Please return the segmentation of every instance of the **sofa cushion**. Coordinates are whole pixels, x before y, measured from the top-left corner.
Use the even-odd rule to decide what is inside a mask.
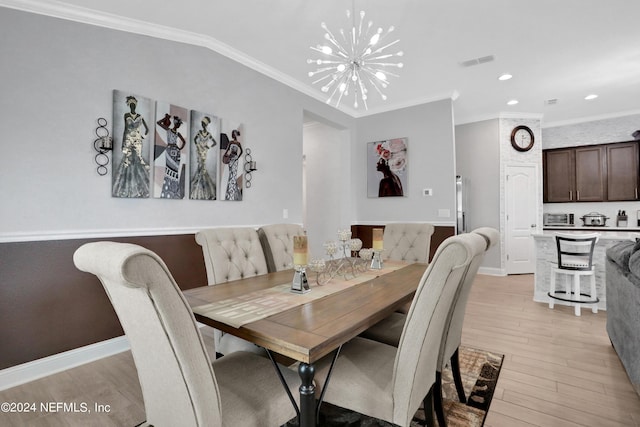
[[[629,261],[631,256],[636,250],[636,242],[632,241],[624,241],[615,244],[610,247],[606,250],[606,254],[608,258],[614,262],[621,268],[624,270],[629,270]]]
[[[629,259],[628,264],[629,271],[635,276],[639,278],[640,278],[640,250],[636,250],[636,251],[632,253]],[[640,245],[636,244],[636,246],[640,246]]]

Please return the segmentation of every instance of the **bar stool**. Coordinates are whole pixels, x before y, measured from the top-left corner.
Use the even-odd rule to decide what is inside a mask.
[[[550,292],[548,292],[549,299],[549,308],[553,309],[555,299],[575,304],[575,315],[580,316],[581,304],[591,304],[592,312],[597,314],[599,298],[597,297],[595,275],[593,264],[593,255],[596,243],[599,238],[599,233],[587,234],[567,234],[557,233],[555,237],[557,252],[557,265],[551,268]],[[565,291],[556,291],[556,277],[559,273],[568,276],[573,276],[573,293],[571,289],[571,284],[570,280],[565,280]],[[590,294],[581,293],[581,276],[590,276]]]

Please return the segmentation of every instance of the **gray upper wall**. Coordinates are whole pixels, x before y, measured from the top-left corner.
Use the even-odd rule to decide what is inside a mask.
[[[169,230],[190,227],[281,222],[283,207],[289,210],[289,221],[301,223],[301,173],[303,112],[309,111],[346,128],[354,127],[354,119],[287,86],[205,48],[2,8],[0,15],[0,73],[3,88],[0,100],[0,116],[4,125],[2,186],[5,199],[12,202],[0,204],[1,234],[59,234],[91,231],[128,232],[138,233],[145,230]],[[97,117],[106,117],[112,126],[112,92],[115,88],[172,104],[209,113],[244,126],[244,146],[250,148],[259,168],[253,177],[253,187],[246,190],[244,202],[143,199],[111,198],[111,174],[100,178],[96,172],[93,145]]]
[[[209,49],[0,7],[0,74],[4,94],[0,99],[0,116],[4,125],[2,186],[4,198],[11,203],[0,203],[0,239],[8,240],[60,238],[69,235],[157,234],[222,225],[250,225],[281,222],[283,209],[288,209],[288,222],[302,223],[302,159],[303,117],[306,113],[348,130],[351,137],[351,182],[344,182],[344,189],[351,197],[350,217],[352,221],[449,220],[436,215],[438,208],[454,210],[454,176],[452,108],[449,100],[356,119]],[[242,202],[111,198],[111,175],[100,177],[96,172],[93,143],[97,117],[106,117],[112,126],[112,97],[114,88],[186,108],[205,112],[244,126],[244,145],[251,149],[259,168]],[[363,144],[368,141],[407,136],[414,154],[410,179],[411,198],[400,202],[369,200],[366,196]],[[422,187],[433,187],[436,195],[428,201],[417,195]],[[327,153],[328,159],[338,153]]]

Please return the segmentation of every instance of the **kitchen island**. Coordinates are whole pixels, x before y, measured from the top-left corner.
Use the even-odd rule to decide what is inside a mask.
[[[571,234],[588,234],[598,232],[600,236],[595,248],[593,261],[595,269],[597,296],[600,300],[597,308],[606,310],[606,292],[605,265],[606,249],[617,242],[640,238],[640,229],[636,228],[590,227],[545,227],[542,232],[532,232],[536,247],[536,265],[535,278],[534,301],[548,304],[550,299],[548,293],[550,288],[551,268],[557,264],[556,242],[554,237],[556,233]],[[574,305],[571,303],[559,300],[554,300],[555,305]],[[587,278],[583,278],[582,290],[588,290]],[[559,289],[562,282],[557,282]]]

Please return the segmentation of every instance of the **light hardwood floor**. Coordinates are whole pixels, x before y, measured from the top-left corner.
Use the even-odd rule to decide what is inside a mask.
[[[632,388],[619,360],[611,346],[605,330],[606,312],[593,313],[585,308],[581,317],[574,317],[572,308],[557,305],[553,311],[544,304],[533,302],[533,275],[499,277],[479,275],[472,289],[464,325],[463,345],[503,353],[505,357],[496,392],[485,423],[487,427],[550,426],[640,426],[640,399]],[[37,412],[20,414],[0,412],[0,426],[134,426],[145,419],[140,387],[132,358],[128,351],[20,386],[0,392],[0,402],[37,403]],[[48,402],[77,403],[79,411],[83,401],[91,412],[45,412],[40,410],[40,404]],[[109,412],[96,413],[94,404],[109,405]]]

